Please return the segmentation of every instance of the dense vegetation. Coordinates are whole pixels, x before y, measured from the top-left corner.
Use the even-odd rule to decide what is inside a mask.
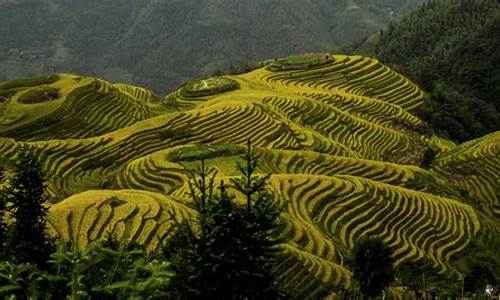
[[[461,142],[500,130],[500,51],[500,3],[495,0],[434,0],[427,3],[398,22],[390,24],[388,29],[368,39],[357,51],[374,56],[393,67],[413,80],[431,94],[428,101],[415,112],[441,134]]]
[[[334,1],[328,0],[307,1],[281,0],[259,0],[247,2],[194,0],[186,1],[83,0],[53,0],[49,1],[23,0],[19,1],[0,1],[0,80],[12,79],[41,73],[66,71],[102,77],[110,80],[145,85],[160,93],[170,90],[185,81],[236,65],[252,61],[308,52],[330,51],[380,29],[390,21],[400,17],[423,0]]]
[[[52,252],[43,269],[32,263],[15,263],[11,261],[0,261],[0,297],[8,299],[14,296],[18,299],[86,299],[90,298],[99,299],[125,299],[129,298],[150,299],[164,299],[168,294],[168,286],[174,274],[168,262],[153,257],[140,247],[134,245],[130,246],[124,241],[118,242],[111,239],[104,242],[96,242],[84,249],[60,243],[56,251]]]

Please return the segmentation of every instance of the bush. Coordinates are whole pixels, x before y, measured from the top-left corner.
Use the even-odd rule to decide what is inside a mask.
[[[35,265],[27,263],[16,264],[11,262],[0,262],[0,297],[7,299],[14,297],[21,299],[124,299],[164,299],[166,295],[166,289],[173,274],[168,262],[150,258],[144,249],[127,245],[125,239],[120,242],[108,241],[101,243],[93,243],[86,248],[70,247],[61,243],[56,251],[51,254],[51,259],[48,263],[49,267],[45,270],[41,270]]]
[[[394,280],[395,274],[393,266],[392,250],[381,240],[376,238],[363,238],[355,244],[351,261],[353,274],[353,278],[357,280],[361,291],[365,296],[372,297],[378,297],[387,286]]]
[[[57,271],[58,279],[64,281],[66,288],[66,295],[71,295],[73,300],[77,297],[84,297],[109,299],[115,297],[119,299],[134,298],[145,298],[150,299],[154,297],[159,299],[165,296],[165,288],[173,275],[169,263],[148,257],[147,251],[136,245],[128,245],[125,238],[121,241],[107,241],[103,243],[95,242],[83,250],[76,247],[69,249],[61,245],[51,257],[51,263]]]
[[[423,155],[422,163],[422,167],[427,169],[431,167],[437,154],[435,150],[430,147],[426,149]]]
[[[27,263],[16,264],[11,262],[3,261],[0,264],[0,298],[5,299],[37,299],[43,293],[42,288],[47,286],[47,274],[39,270],[35,265]]]

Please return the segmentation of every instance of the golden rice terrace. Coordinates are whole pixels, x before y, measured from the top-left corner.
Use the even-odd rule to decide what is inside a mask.
[[[249,138],[261,156],[259,172],[272,175],[269,182],[276,198],[287,203],[283,217],[286,222],[281,260],[274,270],[282,283],[299,290],[303,298],[325,296],[351,284],[351,273],[344,263],[357,239],[366,236],[381,237],[393,250],[397,264],[408,263],[454,278],[461,276],[457,270],[462,261],[464,252],[472,247],[486,250],[500,249],[500,132],[458,146],[431,134],[425,123],[411,113],[421,104],[425,95],[415,84],[373,59],[357,56],[324,55],[286,58],[242,75],[231,75],[190,82],[162,99],[146,89],[69,74],[61,74],[0,83],[0,154],[4,164],[13,163],[21,147],[30,146],[37,153],[48,176],[48,190],[52,204],[47,222],[53,234],[84,246],[110,232],[120,236],[127,230],[129,239],[145,245],[153,252],[171,234],[175,218],[179,221],[196,217],[188,195],[186,170],[195,166],[202,157],[217,170],[220,177],[236,176],[234,165]],[[429,167],[424,158],[430,150],[439,153]]]

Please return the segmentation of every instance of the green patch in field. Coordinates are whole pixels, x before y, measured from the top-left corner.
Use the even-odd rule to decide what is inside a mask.
[[[45,86],[47,87],[42,87],[34,88],[30,90],[24,94],[19,98],[18,102],[24,104],[34,104],[46,102],[58,99],[60,96],[60,92],[58,88],[51,87]]]
[[[266,68],[267,70],[275,72],[280,71],[300,70],[316,68],[321,67],[328,64],[333,63],[335,60],[333,56],[327,53],[323,54],[315,54],[295,56],[279,59]]]
[[[245,152],[245,148],[241,146],[237,145],[229,144],[221,144],[209,145],[202,144],[198,145],[184,147],[173,152],[168,155],[167,159],[172,162],[187,161],[195,161],[203,159],[208,159],[223,156],[234,156],[242,154]]]
[[[20,88],[31,87],[46,84],[50,84],[55,82],[59,80],[59,78],[60,78],[58,74],[52,74],[48,75],[35,77],[25,78],[14,80],[2,82],[0,82],[0,90],[7,90],[11,89]]]
[[[214,95],[229,91],[234,90],[239,88],[239,84],[236,82],[230,79],[222,77],[214,77],[206,79],[191,82],[184,86],[180,91],[181,96],[191,98],[201,97]]]

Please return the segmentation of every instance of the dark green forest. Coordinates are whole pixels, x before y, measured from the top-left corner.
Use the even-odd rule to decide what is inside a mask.
[[[355,51],[375,57],[412,79],[430,94],[427,104],[419,109],[416,113],[425,120],[440,134],[460,142],[472,139],[500,129],[500,52],[500,2],[496,0],[434,0],[427,3],[398,22],[390,24],[388,28],[370,37],[360,45],[355,46]]]

